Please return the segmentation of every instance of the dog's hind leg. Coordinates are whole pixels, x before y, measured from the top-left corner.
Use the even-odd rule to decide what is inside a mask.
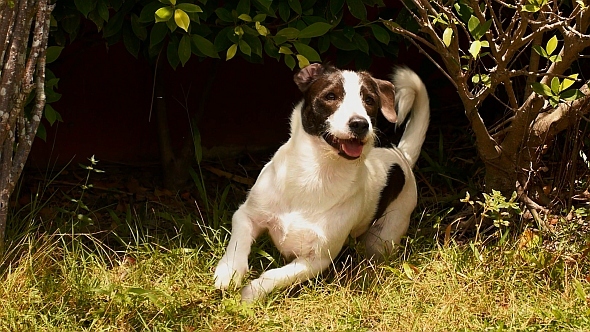
[[[243,204],[234,214],[232,218],[232,232],[228,246],[224,255],[216,267],[214,277],[215,283],[215,287],[219,289],[227,289],[232,282],[235,286],[239,286],[243,277],[248,272],[248,258],[251,248],[252,243],[261,233],[263,229],[254,223],[252,221],[246,212],[246,208]]]
[[[399,199],[392,202],[387,208],[385,213],[361,236],[361,240],[364,242],[367,258],[374,259],[378,261],[386,260],[394,251],[394,246],[400,243],[402,237],[406,232],[408,228],[411,214],[415,205],[401,199]]]
[[[312,258],[297,258],[290,263],[280,268],[272,269],[265,272],[259,277],[243,288],[241,293],[243,302],[250,302],[255,301],[266,295],[275,289],[279,288],[283,288],[295,283],[307,280],[316,276],[329,266],[332,261],[329,257],[316,257]]]

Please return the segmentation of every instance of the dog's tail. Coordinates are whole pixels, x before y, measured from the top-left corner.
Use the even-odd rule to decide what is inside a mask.
[[[425,137],[429,122],[430,113],[429,100],[425,86],[417,74],[408,68],[404,67],[396,69],[393,75],[393,83],[395,87],[397,108],[398,115],[397,122],[397,126],[401,125],[410,113],[405,130],[398,145],[398,147],[404,154],[411,166],[414,166],[419,156]]]

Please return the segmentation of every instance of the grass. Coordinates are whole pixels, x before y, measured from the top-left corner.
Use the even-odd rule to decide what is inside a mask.
[[[183,209],[177,204],[150,202],[131,204],[120,210],[107,206],[87,206],[82,199],[91,199],[92,191],[86,176],[80,192],[68,192],[68,205],[62,202],[53,214],[48,212],[56,195],[42,202],[37,194],[26,207],[12,214],[8,250],[0,255],[0,331],[384,331],[590,331],[590,264],[586,255],[590,250],[587,233],[589,209],[581,208],[570,215],[571,219],[557,218],[553,229],[545,233],[537,231],[529,225],[514,228],[500,223],[492,230],[467,239],[445,232],[442,223],[448,211],[426,206],[418,207],[413,225],[397,256],[385,264],[376,265],[361,258],[353,248],[345,249],[332,268],[316,279],[272,293],[263,301],[249,305],[241,304],[238,290],[222,292],[214,289],[212,278],[215,265],[222,255],[227,239],[226,227],[234,207],[228,186],[213,192],[215,197],[208,197],[203,185],[197,194],[208,207]],[[256,243],[251,259],[252,275],[283,262],[267,238]],[[489,208],[508,206],[502,198],[479,203]],[[108,226],[92,226],[100,218],[108,220]]]
[[[212,286],[212,271],[223,250],[223,234],[200,224],[192,239],[180,230],[175,236],[156,236],[129,220],[130,235],[116,250],[105,244],[104,234],[65,232],[44,233],[28,232],[10,246],[12,250],[4,255],[0,294],[0,330],[13,331],[227,331],[504,331],[582,331],[590,329],[589,285],[586,280],[590,266],[583,251],[586,245],[574,228],[552,235],[553,248],[547,248],[537,232],[527,231],[518,237],[487,238],[488,244],[458,243],[452,239],[444,247],[436,237],[423,238],[417,230],[406,241],[400,257],[382,265],[374,265],[358,257],[353,250],[347,250],[337,261],[334,268],[315,280],[274,293],[260,303],[241,305],[237,291],[219,292]],[[263,243],[252,259],[252,265],[270,264],[263,254],[271,248]],[[155,222],[168,222],[159,211],[145,216]]]

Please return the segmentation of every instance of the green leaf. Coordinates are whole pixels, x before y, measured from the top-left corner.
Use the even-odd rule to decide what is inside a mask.
[[[324,53],[325,52],[329,49],[330,45],[330,39],[328,35],[323,35],[325,36],[321,36],[318,40],[318,50],[320,53]]]
[[[175,21],[176,20],[169,20],[165,22],[166,25],[170,31],[170,32],[174,32],[178,26]]]
[[[237,52],[237,48],[238,46],[237,44],[233,44],[228,48],[226,56],[226,61],[231,59],[235,56]]]
[[[479,39],[480,39],[484,36],[491,26],[492,22],[492,20],[488,20],[478,27],[475,32],[474,38]]]
[[[473,16],[471,16],[468,22],[468,29],[469,31],[472,35],[473,36],[477,28],[479,27],[480,23],[479,19],[477,17]]]
[[[564,91],[560,94],[560,98],[567,101],[573,101],[581,98],[586,96],[579,90],[577,89],[571,89]]]
[[[294,57],[290,55],[286,54],[284,56],[284,61],[287,66],[292,70],[295,68],[296,64]]]
[[[52,78],[47,80],[48,77],[46,75],[46,79],[45,86],[47,88],[53,87],[58,85],[60,79],[58,78]]]
[[[258,14],[252,18],[253,21],[258,22],[262,22],[266,19],[267,15],[265,14]]]
[[[150,48],[151,48],[163,41],[166,35],[168,30],[166,25],[162,23],[158,23],[153,26],[151,31],[150,34]]]
[[[480,52],[481,48],[481,43],[479,40],[474,40],[470,46],[469,51],[473,58],[477,58]]]
[[[553,56],[549,56],[548,58],[550,61],[555,63],[560,62],[562,61],[562,57],[559,55],[551,55]]]
[[[367,19],[367,11],[365,6],[362,0],[346,0],[350,13],[355,17],[363,21]]]
[[[258,21],[255,23],[255,27],[259,34],[263,36],[267,36],[269,33],[268,29],[259,22]]]
[[[131,18],[131,24],[132,30],[137,37],[138,38],[143,41],[143,40],[147,39],[147,31],[146,27],[141,24],[138,16],[132,13]]]
[[[367,40],[359,34],[358,33],[354,35],[353,40],[353,41],[357,46],[359,50],[367,54],[369,53],[369,46]]]
[[[239,19],[246,22],[252,22],[252,17],[251,19],[250,15],[246,14],[242,14],[238,16],[238,20]]]
[[[278,52],[282,54],[293,54],[293,53],[289,47],[285,46],[280,46]]]
[[[331,12],[333,16],[335,16],[342,10],[345,0],[330,0],[330,12]]]
[[[58,58],[62,51],[64,47],[58,46],[49,46],[51,47],[47,47],[46,54],[46,63],[48,64],[54,62]]]
[[[260,56],[258,57],[262,57],[263,48],[262,43],[258,37],[257,35],[256,37],[249,35],[245,35],[244,38],[245,42],[249,45],[251,49],[251,53]]]
[[[556,95],[560,93],[560,88],[561,84],[559,78],[557,77],[553,77],[551,81],[551,89],[555,96]]]
[[[135,58],[139,58],[138,57],[140,46],[140,41],[128,27],[126,27],[123,31],[123,39],[124,45],[129,53],[133,55]]]
[[[376,39],[380,42],[386,45],[388,45],[390,41],[390,36],[387,30],[376,24],[372,24],[371,26],[372,32],[375,38]]]
[[[522,6],[522,10],[526,12],[537,12],[539,11],[541,7],[537,5],[529,4]]]
[[[532,88],[534,92],[540,95],[549,97],[553,95],[550,87],[542,83],[537,82],[533,82],[535,83],[532,83]]]
[[[50,88],[46,88],[45,90],[46,98],[46,104],[52,103],[56,102],[60,100],[62,95],[54,91],[54,90]]]
[[[175,38],[171,38],[167,46],[167,58],[169,63],[173,69],[177,69],[176,68],[180,62],[180,60],[178,54],[178,40]]]
[[[284,37],[288,39],[295,39],[299,36],[299,32],[300,33],[298,29],[288,27],[278,31],[275,36],[279,36]]]
[[[248,0],[240,0],[236,8],[236,11],[238,15],[241,14],[249,14],[250,12],[250,1]]]
[[[246,55],[250,56],[251,54],[251,48],[245,40],[241,39],[239,42],[239,47],[240,51]]]
[[[213,43],[204,37],[196,34],[192,35],[192,41],[199,50],[201,52],[207,56],[213,58],[219,58],[219,56]]]
[[[44,127],[43,123],[39,123],[36,135],[38,137],[44,141],[46,142],[46,138],[47,136],[45,125]]]
[[[51,126],[54,124],[58,117],[58,114],[50,104],[46,104],[45,107],[44,111],[45,117],[48,121]]]
[[[320,62],[321,58],[317,51],[311,47],[302,43],[297,42],[293,43],[293,44],[299,54],[303,55],[306,59],[312,62]]]
[[[342,31],[344,36],[349,40],[352,41],[354,36],[356,32],[354,28],[350,26],[345,26]]]
[[[289,5],[286,1],[280,1],[278,7],[279,12],[279,16],[284,22],[288,22],[291,14],[291,11]]]
[[[160,8],[164,7],[161,3],[157,2],[151,2],[143,7],[140,13],[139,17],[141,18],[138,20],[142,23],[148,23],[153,22],[155,18],[155,14],[154,13]],[[107,12],[108,14],[108,9]]]
[[[96,7],[96,10],[101,18],[106,22],[108,22],[110,16],[108,8],[107,0],[99,0]],[[150,12],[150,19],[154,19]]]
[[[443,41],[446,46],[449,47],[452,41],[453,32],[452,28],[448,27],[444,30],[443,35]]]
[[[276,59],[280,59],[279,49],[269,40],[267,40],[264,45],[264,49],[267,55],[271,57]]]
[[[533,45],[532,47],[535,52],[543,57],[548,58],[549,56],[543,47],[539,45]]]
[[[103,37],[106,38],[113,36],[120,32],[121,29],[127,12],[121,11],[115,14],[109,21],[105,27],[103,31]]]
[[[194,13],[203,12],[203,11],[200,6],[194,4],[186,3],[182,3],[177,5],[176,4],[176,9],[179,9],[184,11],[185,12],[190,13]]]
[[[302,11],[301,2],[298,0],[288,0],[288,3],[291,9],[296,13],[300,15],[301,15]]]
[[[300,54],[297,54],[296,56],[298,60],[298,62],[299,68],[303,68],[309,65],[310,65],[310,63],[308,59],[304,56]]]
[[[192,53],[191,50],[191,38],[188,34],[184,34],[179,43],[178,52],[178,56],[183,67],[190,58]]]
[[[342,32],[335,32],[333,31],[330,35],[330,40],[333,45],[337,48],[341,50],[350,51],[358,49],[357,45],[354,43],[350,41],[344,36]]]
[[[258,1],[261,5],[267,9],[269,9],[272,3],[272,0],[258,0]]]
[[[182,10],[178,9],[176,9],[174,13],[174,20],[177,25],[181,28],[187,32],[188,32],[188,28],[190,23],[190,19],[188,15]]]
[[[297,37],[300,38],[311,38],[318,37],[324,35],[330,30],[332,26],[330,24],[321,22],[317,22],[310,25],[305,28],[299,32]],[[286,29],[281,30],[282,31]]]
[[[554,35],[547,43],[546,50],[548,55],[550,55],[554,52],[557,47],[558,41],[556,36]]]
[[[215,10],[215,12],[217,16],[221,21],[230,23],[233,22],[233,18],[231,14],[227,9],[220,7]]]
[[[473,13],[473,9],[466,4],[464,3],[459,2],[455,2],[454,7],[460,18],[464,23],[468,23],[469,20]]]
[[[173,16],[174,12],[172,8],[173,7],[163,7],[155,11],[155,22],[157,23],[161,22],[165,22],[167,21]]]
[[[573,85],[576,80],[577,80],[578,74],[572,74],[570,75],[562,81],[560,88],[560,92],[561,91],[568,89],[571,85]]]
[[[74,0],[75,5],[78,10],[86,17],[88,17],[88,14],[93,10],[94,10],[97,4],[97,0]]]

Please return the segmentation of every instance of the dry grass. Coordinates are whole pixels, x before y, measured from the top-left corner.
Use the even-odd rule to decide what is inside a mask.
[[[352,249],[340,257],[333,268],[317,279],[272,294],[262,302],[251,305],[240,305],[238,291],[218,292],[212,285],[212,270],[223,249],[220,231],[207,230],[201,225],[203,232],[191,240],[180,235],[169,238],[157,238],[134,227],[133,235],[124,248],[116,251],[104,245],[104,239],[87,234],[64,233],[44,234],[26,233],[4,257],[0,293],[0,331],[121,331],[147,330],[160,331],[485,331],[552,331],[563,330],[582,331],[590,329],[589,284],[586,280],[590,267],[583,251],[586,246],[583,235],[577,233],[575,227],[541,238],[536,234],[499,240],[488,236],[488,244],[475,243],[440,245],[435,238],[415,237],[407,242],[403,255],[382,266],[361,260]],[[268,263],[261,253],[272,248],[263,242],[252,259],[253,267]],[[550,240],[554,245],[550,248],[545,244]]]

